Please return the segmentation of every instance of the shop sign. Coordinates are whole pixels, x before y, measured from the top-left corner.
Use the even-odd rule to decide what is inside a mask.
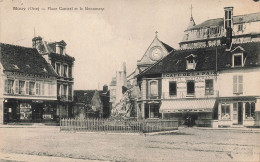
[[[175,73],[169,73],[163,74],[163,78],[183,77],[189,77],[193,76],[191,77],[202,76],[216,75],[218,74],[214,71],[202,71],[198,72],[191,72]]]

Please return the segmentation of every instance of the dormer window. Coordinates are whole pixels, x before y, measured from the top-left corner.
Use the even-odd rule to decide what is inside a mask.
[[[233,54],[232,59],[232,67],[243,67],[244,66],[243,61],[244,63],[243,54],[244,53],[236,53],[238,54]]]
[[[196,62],[197,64],[196,59],[197,56],[193,54],[190,54],[190,55],[186,57],[186,70],[195,70],[196,66]]]

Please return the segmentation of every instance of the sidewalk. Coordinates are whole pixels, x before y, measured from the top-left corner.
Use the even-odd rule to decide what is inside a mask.
[[[195,129],[208,130],[228,130],[237,131],[256,133],[260,133],[260,128],[255,128],[239,127],[229,127],[219,128],[203,127],[191,127]],[[180,126],[179,129],[181,128]]]
[[[52,162],[60,161],[65,162],[102,162],[99,160],[94,160],[84,159],[80,159],[66,158],[62,157],[46,156],[40,156],[34,155],[20,154],[0,153],[0,161],[10,161],[27,162],[47,162],[45,161]]]

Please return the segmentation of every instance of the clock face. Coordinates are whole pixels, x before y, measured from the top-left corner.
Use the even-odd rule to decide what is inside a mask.
[[[155,47],[151,49],[150,58],[155,61],[156,61],[162,58],[162,51],[161,47]]]

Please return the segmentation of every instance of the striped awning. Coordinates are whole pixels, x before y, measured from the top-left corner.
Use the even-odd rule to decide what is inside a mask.
[[[186,112],[184,111],[193,112],[212,112],[213,109],[216,101],[216,99],[195,99],[193,100],[180,100],[162,101],[162,103],[160,108],[160,112],[162,113],[173,112]]]

